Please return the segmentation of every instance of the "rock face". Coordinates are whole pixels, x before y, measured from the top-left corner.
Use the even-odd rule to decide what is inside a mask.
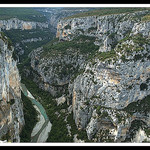
[[[11,18],[13,19],[5,20],[0,20],[0,29],[10,30],[11,29],[16,29],[27,30],[34,29],[38,27],[43,28],[48,28],[48,23],[44,23],[36,22],[26,21],[20,20],[16,18]]]
[[[72,9],[73,8],[69,9],[71,8],[67,8],[63,7],[65,8],[38,8],[38,10],[42,12],[47,18],[49,22],[49,23],[52,27],[55,33],[57,30],[57,24],[59,21],[61,19],[68,16],[74,15],[74,14],[88,11],[93,8],[82,8],[84,7],[80,8],[76,8]]]
[[[0,139],[2,140],[6,140],[12,142],[20,142],[20,139],[19,134],[24,124],[23,107],[21,99],[20,80],[20,78],[16,63],[12,57],[13,51],[13,47],[9,46],[7,37],[1,34],[0,37]]]
[[[35,78],[35,82],[39,83],[40,88],[50,92],[53,96],[55,96],[61,93],[65,93],[66,90],[65,90],[68,85],[72,75],[76,72],[76,70],[81,68],[82,66],[83,65],[79,66],[84,62],[84,56],[80,55],[79,55],[76,53],[72,53],[72,50],[68,50],[68,54],[64,55],[56,55],[51,57],[47,57],[48,55],[42,59],[41,54],[43,52],[43,48],[41,46],[40,48],[36,49],[30,54],[31,60],[31,66],[40,76],[38,77],[37,75]]]
[[[100,46],[99,51],[103,52],[109,51],[114,47],[117,42],[118,41],[124,38],[128,32],[129,33],[132,29],[134,30],[137,28],[132,26],[138,25],[139,27],[139,29],[143,29],[137,24],[135,24],[139,21],[140,21],[137,16],[139,15],[141,16],[147,13],[149,11],[142,11],[140,12],[125,14],[117,14],[101,16],[94,16],[84,17],[69,19],[62,20],[58,23],[57,28],[57,32],[56,37],[57,37],[61,40],[71,40],[76,36],[80,35],[92,36],[96,37],[96,39],[95,44]]]
[[[84,55],[80,53],[73,58],[75,59],[70,59],[69,47],[66,55],[61,52],[54,57],[50,57],[50,55],[43,55],[43,48],[36,50],[30,54],[32,67],[35,70],[40,74],[41,80],[47,83],[45,87],[52,86],[52,80],[54,84],[63,84],[67,82],[68,86],[67,90],[71,99],[71,104],[73,109],[74,119],[77,127],[82,130],[86,130],[88,139],[97,142],[124,142],[129,140],[131,142],[132,137],[135,133],[131,136],[130,131],[134,131],[135,122],[141,120],[146,124],[144,127],[144,131],[147,135],[150,127],[149,120],[149,108],[150,82],[150,54],[149,56],[150,48],[150,33],[149,35],[150,24],[149,20],[145,21],[142,21],[142,17],[148,14],[148,10],[131,13],[117,14],[101,16],[93,16],[76,18],[64,20],[60,20],[57,26],[57,32],[56,37],[59,38],[59,42],[69,43],[79,36],[93,37],[96,39],[93,43],[99,47],[96,51],[92,53],[90,59]],[[74,67],[78,73],[75,77],[73,71],[67,76],[60,77],[56,71],[56,63],[62,71],[66,65],[74,65]],[[77,69],[77,64],[82,67],[78,68]],[[81,43],[80,39],[76,44]],[[86,53],[89,53],[88,48]],[[46,70],[43,69],[49,66]],[[83,72],[80,72],[81,68]]]

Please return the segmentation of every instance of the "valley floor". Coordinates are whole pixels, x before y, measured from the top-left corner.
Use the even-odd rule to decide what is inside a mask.
[[[50,131],[51,131],[51,127],[52,125],[49,120],[45,111],[42,105],[37,101],[35,99],[30,92],[29,92],[24,84],[21,84],[22,90],[22,91],[26,97],[27,96],[30,99],[35,109],[37,110],[38,114],[38,119],[39,119],[37,123],[33,129],[31,135],[31,140],[32,138],[31,142],[46,142],[47,139]]]

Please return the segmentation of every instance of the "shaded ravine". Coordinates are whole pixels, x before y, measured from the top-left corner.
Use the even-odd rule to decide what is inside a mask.
[[[21,89],[24,95],[30,99],[34,107],[34,104],[37,108],[41,116],[42,115],[44,118],[44,122],[41,127],[42,128],[38,128],[38,132],[32,136],[31,137],[31,142],[35,142],[33,143],[40,142],[46,142],[46,141],[48,137],[48,135],[51,129],[52,124],[50,122],[45,110],[41,104],[35,99],[27,89],[25,85],[21,83]],[[39,123],[38,121],[37,123]]]

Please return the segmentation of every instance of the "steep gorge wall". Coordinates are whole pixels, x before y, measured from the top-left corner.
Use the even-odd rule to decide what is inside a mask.
[[[149,119],[150,121],[149,104],[148,102],[150,93],[150,63],[149,58],[150,44],[149,40],[150,36],[149,32],[150,24],[149,20],[145,21],[142,21],[142,17],[149,13],[146,11],[139,11],[141,12],[119,14],[102,16],[93,16],[69,19],[60,21],[57,26],[57,33],[56,37],[59,38],[59,42],[67,41],[71,41],[80,35],[95,37],[95,42],[93,43],[99,47],[95,54],[91,56],[91,59],[85,59],[84,54],[82,59],[74,59],[74,61],[83,60],[78,64],[82,66],[82,72],[77,68],[78,73],[75,78],[73,78],[73,71],[67,82],[69,94],[71,98],[71,105],[72,105],[75,123],[79,130],[86,130],[88,138],[96,142],[118,142],[125,141],[129,138],[131,138],[130,131],[131,127],[136,120],[141,120],[145,122],[146,126],[145,132],[150,129]],[[69,59],[69,47],[68,50],[68,55],[60,52],[59,54],[54,57],[48,57],[48,55],[42,56],[44,50],[42,48],[34,51],[31,55],[31,64],[34,70],[35,70],[39,73],[42,80],[50,84],[51,84],[52,79],[59,81],[63,78],[57,75],[61,73],[63,67],[59,64],[61,71],[54,71],[56,67],[54,64],[58,62],[65,64],[72,64],[71,58],[68,62],[67,56]],[[144,140],[149,140],[148,135]],[[78,58],[82,55],[79,53]],[[77,41],[77,44],[82,41]],[[49,66],[46,70],[43,69]],[[50,74],[46,75],[48,71]],[[87,54],[89,51],[87,48]]]
[[[48,28],[48,23],[35,22],[27,21],[20,20],[16,18],[11,18],[13,19],[4,20],[0,20],[0,29],[8,30],[13,29],[18,29],[25,30],[36,29],[37,27],[44,28]]]
[[[24,124],[24,122],[23,107],[21,99],[20,80],[19,72],[17,66],[17,65],[12,56],[13,52],[13,47],[8,46],[8,38],[1,34],[0,37],[0,139],[2,140],[6,140],[12,142],[20,142],[20,139],[19,134]]]
[[[84,64],[85,58],[83,55],[78,55],[78,53],[76,52],[72,52],[72,50],[68,51],[68,53],[64,55],[55,55],[48,57],[47,58],[48,54],[43,59],[41,56],[42,51],[43,53],[43,48],[41,47],[37,49],[33,50],[30,55],[31,61],[31,66],[38,74],[39,75],[36,74],[34,75],[35,79],[35,83],[36,81],[39,85],[39,87],[45,90],[50,92],[53,96],[59,96],[57,95],[61,93],[61,94],[66,92],[66,87],[67,89],[70,80],[75,73],[83,67],[82,64]]]
[[[102,47],[100,44],[99,52],[106,52],[99,55],[104,54],[102,57],[109,55],[109,51],[115,50],[115,56],[111,55],[107,58],[105,60],[101,60],[98,54],[92,61],[87,63],[84,73],[80,75],[74,80],[73,84],[69,84],[69,90],[72,96],[74,117],[76,124],[79,129],[86,129],[87,133],[89,139],[95,137],[97,141],[124,141],[126,138],[130,127],[133,120],[138,118],[139,120],[146,117],[147,118],[144,120],[149,128],[149,111],[146,116],[142,113],[137,111],[131,115],[128,111],[124,111],[124,108],[128,108],[128,105],[139,100],[142,100],[150,94],[150,86],[149,79],[150,75],[149,68],[150,61],[149,60],[149,46],[150,42],[146,43],[146,40],[149,41],[149,22],[142,22],[137,19],[133,20],[133,16],[137,14],[135,12],[134,14],[124,15],[113,15],[100,17],[100,21],[97,21],[97,30],[94,35],[98,38],[102,40]],[[140,39],[138,44],[131,37],[138,36],[139,33],[143,39],[145,43],[140,43]],[[65,37],[61,34],[60,39]],[[106,139],[102,139],[102,136],[106,137]],[[142,88],[142,85],[145,85],[145,88]],[[138,60],[136,56],[140,56]],[[110,34],[106,35],[107,31]],[[127,38],[127,33],[130,35]],[[115,38],[115,43],[112,42]],[[119,44],[118,41],[122,41]],[[91,23],[93,21],[88,21]],[[72,27],[74,24],[72,22]],[[126,20],[127,15],[128,19]],[[122,20],[119,18],[122,17]],[[111,24],[114,23],[114,26]],[[90,36],[93,36],[91,33]],[[123,58],[124,55],[125,61]],[[128,48],[128,52],[126,51]]]
[[[56,37],[57,37],[61,40],[71,40],[75,37],[81,35],[96,37],[95,44],[95,45],[99,45],[99,51],[103,52],[110,51],[116,45],[117,41],[118,41],[124,38],[127,34],[131,32],[132,29],[135,29],[138,24],[140,24],[136,22],[140,22],[140,18],[138,18],[138,16],[142,17],[148,13],[148,10],[144,11],[141,11],[133,13],[128,13],[116,14],[100,16],[78,17],[80,18],[65,19],[60,21],[57,26],[57,32]]]

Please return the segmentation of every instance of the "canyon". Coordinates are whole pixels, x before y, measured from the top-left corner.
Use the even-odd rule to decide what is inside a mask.
[[[17,66],[17,62],[13,59],[12,55],[14,50],[12,47],[8,46],[8,41],[7,37],[2,34],[0,36],[0,73],[0,100],[1,98],[0,105],[0,137],[1,139],[5,139],[5,137],[8,141],[15,142],[20,142],[20,137],[19,135],[23,126],[26,123],[24,122],[23,107],[21,97],[20,83],[20,79],[19,72]]]
[[[144,111],[139,110],[144,108],[142,102],[148,99],[150,93],[149,74],[149,21],[140,21],[148,14],[149,10],[139,11],[132,13],[113,14],[102,16],[94,16],[65,19],[60,20],[57,26],[56,38],[60,40],[55,41],[49,45],[49,49],[46,47],[42,47],[32,51],[30,55],[32,68],[38,73],[35,80],[39,83],[39,87],[50,92],[55,96],[59,93],[65,94],[67,98],[67,90],[71,99],[68,100],[68,105],[72,105],[74,119],[78,130],[86,130],[88,139],[97,142],[107,141],[120,142],[126,141],[128,137],[131,137],[129,130],[131,126],[136,120],[140,121],[141,119],[146,123],[145,132],[149,130],[149,112],[146,108],[146,117]],[[85,47],[85,51],[83,47],[89,44],[89,47]],[[136,110],[139,106],[141,109]],[[78,72],[76,76],[74,72]],[[133,109],[131,113],[130,107]],[[90,50],[90,43],[92,47]],[[137,102],[137,107],[135,106]]]
[[[120,9],[104,9],[104,14],[100,14],[101,10],[96,10],[83,13],[65,17],[57,20],[56,17],[51,20],[50,24],[57,25],[57,30],[55,34],[55,38],[50,36],[45,40],[43,46],[41,43],[44,37],[34,36],[21,38],[18,43],[16,36],[15,47],[17,54],[20,59],[14,60],[12,57],[14,49],[10,44],[5,36],[1,34],[1,69],[1,82],[0,86],[1,98],[1,103],[0,107],[1,113],[0,131],[3,131],[0,137],[1,138],[9,132],[11,141],[15,140],[20,143],[19,133],[24,125],[23,108],[21,97],[20,79],[25,84],[35,99],[43,105],[52,125],[49,126],[50,131],[46,140],[41,142],[95,142],[99,143],[104,142],[149,142],[150,134],[150,66],[150,18],[149,20],[150,12],[149,8],[141,10],[139,9],[133,10],[128,8]],[[1,28],[12,38],[13,36],[9,30],[16,29],[21,29],[23,33],[34,31],[36,32],[40,28],[41,34],[44,29],[46,34],[49,25],[42,23],[23,22],[16,19],[10,19],[1,23]],[[40,43],[35,45],[29,50],[20,50],[29,44],[35,43]],[[91,15],[95,13],[96,11],[97,15]],[[19,64],[17,69],[17,60]],[[13,105],[10,100],[14,101]],[[19,77],[18,67],[20,72]]]
[[[38,27],[43,28],[48,28],[48,23],[35,22],[27,21],[20,20],[16,18],[11,18],[13,19],[5,20],[0,20],[0,29],[10,30],[11,29],[16,29],[27,30],[34,29]]]

